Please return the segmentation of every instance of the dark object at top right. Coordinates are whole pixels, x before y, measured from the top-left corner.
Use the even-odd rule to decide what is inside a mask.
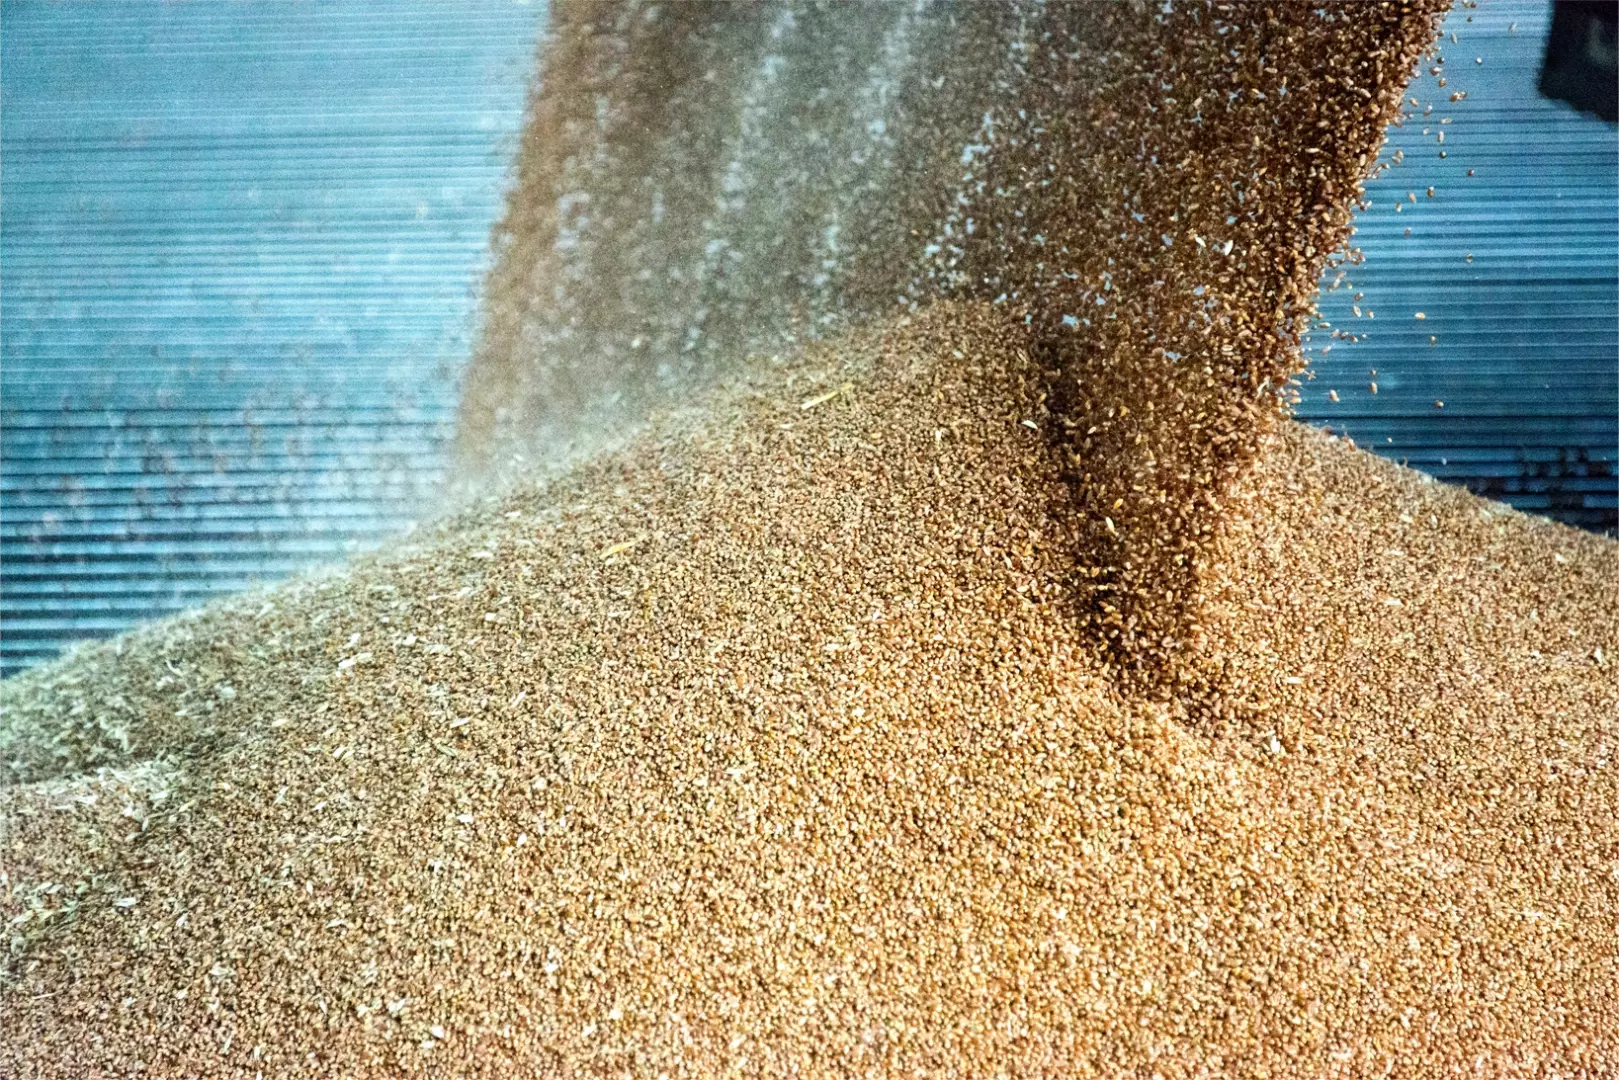
[[[1540,92],[1546,97],[1567,102],[1579,110],[1593,113],[1610,123],[1619,119],[1619,43],[1615,40],[1619,26],[1619,0],[1557,0],[1554,7],[1539,86]]]

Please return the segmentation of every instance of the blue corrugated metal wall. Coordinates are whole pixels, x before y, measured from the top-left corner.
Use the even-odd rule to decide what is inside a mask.
[[[1368,187],[1372,209],[1360,215],[1356,244],[1365,251],[1365,265],[1346,267],[1351,285],[1323,295],[1321,311],[1335,329],[1367,337],[1356,343],[1330,340],[1330,330],[1314,333],[1316,378],[1305,385],[1301,414],[1347,433],[1362,445],[1531,512],[1595,529],[1613,529],[1619,496],[1615,467],[1619,437],[1619,137],[1614,126],[1538,96],[1537,83],[1550,15],[1550,3],[1485,1],[1476,10],[1456,9],[1445,24],[1443,88],[1427,73],[1409,93],[1432,112],[1392,132],[1384,157],[1403,152],[1403,161]]]
[[[94,636],[372,544],[400,528],[438,481],[491,225],[497,216],[545,9],[506,3],[218,4],[7,4],[0,15],[0,612],[0,665],[9,672],[79,637]]]

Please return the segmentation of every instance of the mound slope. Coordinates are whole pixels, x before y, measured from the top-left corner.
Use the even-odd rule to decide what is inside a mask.
[[[1197,649],[1219,661],[1235,707],[1219,731],[1204,713],[1122,692],[1080,619],[1074,496],[1044,374],[1028,357],[1028,332],[985,305],[941,305],[787,362],[760,364],[701,408],[663,415],[631,446],[461,517],[409,549],[84,652],[3,685],[5,914],[13,936],[1,997],[0,1071],[13,1075],[548,1075],[1601,1074],[1619,1063],[1614,936],[1616,633],[1619,545],[1511,513],[1291,425],[1270,438],[1234,500],[1225,548],[1204,566],[1208,608]]]

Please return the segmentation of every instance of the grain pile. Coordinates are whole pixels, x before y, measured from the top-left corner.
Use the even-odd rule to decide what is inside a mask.
[[[515,426],[561,424],[564,376],[623,387],[651,416],[622,446],[486,501],[385,555],[85,650],[0,686],[0,912],[11,938],[0,983],[0,1075],[1118,1076],[1608,1075],[1619,1069],[1619,796],[1611,772],[1619,721],[1619,545],[1506,511],[1279,420],[1309,291],[1432,20],[1430,9],[1052,7],[923,11],[917,71],[970,25],[992,36],[985,86],[1022,95],[971,160],[973,232],[910,263],[890,240],[832,308],[819,345],[787,342],[792,282],[739,292],[774,340],[740,322],[680,395],[646,392],[670,356],[591,371],[569,343],[629,334],[630,300],[674,317],[652,287],[568,263],[543,224],[515,229],[491,295],[492,336],[469,388],[469,414],[505,399]],[[752,24],[638,7],[641,34],[664,18],[694,20],[653,51],[561,21],[548,85],[613,86],[611,62],[664,64],[647,85],[676,87]],[[556,118],[540,96],[535,122],[575,136],[596,107]],[[562,278],[596,291],[569,315],[549,312]],[[644,118],[642,156],[685,143]],[[1169,96],[1206,119],[1158,125]],[[546,152],[529,148],[525,184],[546,182]],[[558,351],[497,353],[501,333]],[[1043,167],[1036,140],[1088,181]],[[859,297],[903,297],[897,314]]]
[[[915,319],[756,373],[701,411],[664,417],[637,445],[458,521],[416,548],[104,646],[5,685],[6,759],[22,778],[4,791],[8,958],[0,1071],[8,1075],[518,1075],[1384,1075],[1603,1075],[1619,1064],[1614,872],[1619,547],[1453,492],[1304,429],[1283,429],[1242,488],[1205,626],[1245,720],[1225,731],[1204,731],[1181,707],[1122,694],[1097,661],[1073,567],[1081,540],[1043,375],[1028,363],[1026,331],[983,306],[937,305]]]

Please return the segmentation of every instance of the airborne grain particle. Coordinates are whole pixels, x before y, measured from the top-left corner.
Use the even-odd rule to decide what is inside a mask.
[[[834,389],[807,399],[801,403],[800,408],[807,411],[852,391],[853,387],[852,383],[845,383]]]

